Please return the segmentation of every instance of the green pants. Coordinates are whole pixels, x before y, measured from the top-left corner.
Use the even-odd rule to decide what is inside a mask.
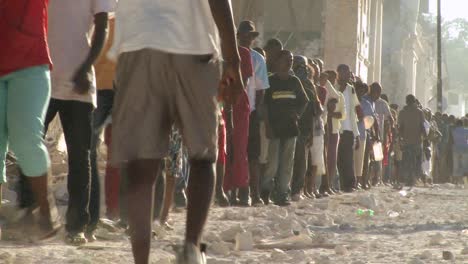
[[[8,148],[16,155],[18,164],[22,171],[27,176],[41,176],[46,173],[50,164],[48,152],[43,140],[44,120],[50,97],[50,92],[51,88],[49,67],[45,65],[23,69],[0,77],[0,184],[6,182],[5,175],[6,171],[5,164],[6,153]]]

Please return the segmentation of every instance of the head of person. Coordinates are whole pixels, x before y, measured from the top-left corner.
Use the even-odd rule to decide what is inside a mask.
[[[322,72],[319,77],[320,86],[325,87],[329,77],[327,73],[326,72]]]
[[[292,67],[295,74],[299,79],[304,80],[309,79],[311,74],[309,71],[310,71],[310,68],[308,66],[306,57],[300,55],[296,55],[293,59],[293,67]]]
[[[387,95],[388,94],[382,94],[380,97],[385,101],[388,103],[389,103],[389,99]]]
[[[455,122],[455,126],[458,127],[463,127],[464,124],[463,123],[462,119],[457,119]]]
[[[356,81],[355,87],[356,93],[359,98],[360,98],[365,95],[369,93],[369,86],[365,83],[361,82],[363,81],[358,81],[357,83]]]
[[[382,87],[381,86],[378,82],[375,82],[371,84],[370,89],[370,96],[373,101],[375,101],[379,99],[381,95],[382,91]]]
[[[354,84],[358,82],[363,82],[361,77],[353,75],[355,74],[353,72],[352,74],[354,77]]]
[[[312,61],[319,67],[320,72],[323,72],[324,63],[323,60],[320,59],[320,58],[316,58]]]
[[[261,48],[260,47],[256,47],[252,49],[254,50],[260,54],[266,59],[266,55],[265,51]]]
[[[282,42],[278,39],[277,38],[273,38],[268,40],[264,47],[264,50],[266,54],[267,60],[267,64],[271,65],[275,64],[275,63],[279,56],[280,51],[284,50],[283,49],[283,45]]]
[[[277,65],[277,72],[280,73],[286,74],[287,72],[288,74],[291,69],[293,64],[293,55],[291,51],[287,50],[281,50],[278,56]]]
[[[454,115],[450,115],[449,118],[449,123],[451,124],[455,124],[456,119]]]
[[[237,30],[237,36],[240,46],[250,48],[253,44],[255,40],[259,35],[260,33],[256,31],[255,24],[251,21],[241,21]]]
[[[448,122],[449,118],[448,114],[444,113],[442,115],[442,119],[444,122]]]
[[[348,83],[350,80],[351,76],[351,72],[349,66],[344,64],[340,64],[337,68],[337,76],[338,82],[340,85],[344,85]]]
[[[423,108],[422,104],[420,103],[419,99],[416,99],[416,106],[420,109],[422,110]]]
[[[437,111],[435,114],[435,118],[438,120],[440,120],[442,116],[441,112]]]
[[[312,77],[312,80],[314,84],[319,85],[320,81],[320,69],[318,65],[312,61],[312,64],[309,64],[310,67],[314,69],[313,70],[314,73]]]
[[[393,110],[397,111],[398,113],[399,109],[399,105],[397,104],[390,104],[390,108]]]
[[[329,80],[332,85],[335,85],[336,83],[337,77],[337,73],[335,71],[331,70],[327,70],[326,73],[328,74]]]
[[[416,105],[416,101],[417,101],[415,96],[411,94],[410,94],[406,96],[406,105],[411,106]]]

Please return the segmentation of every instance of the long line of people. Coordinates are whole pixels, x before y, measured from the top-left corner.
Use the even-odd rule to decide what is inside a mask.
[[[198,1],[195,9],[168,1],[119,1],[116,14],[117,25],[114,36],[114,0],[64,1],[24,1],[9,1],[0,7],[0,15],[7,15],[8,23],[0,19],[0,30],[6,33],[6,42],[0,43],[0,105],[5,111],[0,117],[1,184],[5,182],[5,155],[7,147],[16,154],[20,169],[19,206],[26,211],[25,217],[6,228],[23,231],[35,223],[37,235],[42,238],[54,235],[58,229],[56,208],[47,186],[51,163],[42,138],[49,124],[58,113],[64,131],[68,153],[68,207],[66,217],[66,243],[79,245],[96,240],[95,233],[100,214],[99,157],[100,134],[104,131],[109,154],[105,178],[106,216],[128,227],[136,263],[148,263],[151,227],[150,219],[157,220],[168,229],[168,214],[173,206],[187,208],[187,229],[184,247],[179,255],[179,263],[202,263],[203,248],[200,242],[214,190],[217,203],[221,206],[263,206],[272,203],[283,207],[302,199],[317,199],[383,184],[414,186],[418,179],[425,184],[448,181],[451,174],[457,184],[468,172],[468,121],[423,109],[414,95],[408,95],[403,109],[389,103],[379,83],[366,84],[344,64],[328,71],[322,60],[310,58],[284,49],[280,39],[269,39],[263,49],[253,45],[260,34],[252,21],[242,21],[235,32],[229,1]],[[219,54],[220,50],[224,59],[224,74],[219,78]],[[106,54],[118,59],[118,64],[106,59]],[[188,14],[200,19],[195,22],[187,19]],[[112,34],[105,45],[108,26]],[[171,15],[156,16],[165,10]],[[214,163],[216,163],[216,189],[215,183]],[[222,91],[217,99],[218,85]],[[222,46],[218,42],[218,30]]]

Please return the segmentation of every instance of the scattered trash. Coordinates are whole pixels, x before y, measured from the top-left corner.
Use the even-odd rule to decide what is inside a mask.
[[[402,190],[399,192],[400,196],[405,197],[408,195],[407,191],[403,190]]]
[[[396,218],[400,216],[401,215],[397,212],[391,210],[387,212],[387,216],[389,216],[391,218]]]
[[[373,210],[369,209],[357,209],[356,214],[359,216],[368,216],[370,217],[374,216],[375,212]]]

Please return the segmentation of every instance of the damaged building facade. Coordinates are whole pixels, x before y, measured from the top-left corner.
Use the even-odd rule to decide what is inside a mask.
[[[240,0],[232,2],[236,21],[251,20],[255,22],[258,30],[261,34],[258,45],[262,46],[265,40],[274,37],[278,38],[285,44],[285,48],[299,54],[304,54],[313,58],[318,57],[324,60],[326,69],[334,69],[339,64],[344,63],[349,65],[354,73],[368,83],[381,82],[391,100],[400,104],[404,103],[404,96],[409,93],[415,93],[425,105],[434,94],[435,84],[435,52],[434,41],[429,40],[430,35],[422,24],[424,15],[428,10],[429,0]]]

